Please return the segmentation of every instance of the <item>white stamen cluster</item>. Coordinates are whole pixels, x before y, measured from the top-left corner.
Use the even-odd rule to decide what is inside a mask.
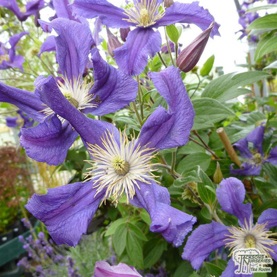
[[[164,16],[165,13],[160,11],[161,4],[156,2],[158,1],[156,0],[134,0],[134,7],[125,10],[124,14],[128,16],[130,18],[124,20],[128,21],[128,22],[136,24],[136,26],[141,27],[147,27],[153,25],[160,19]]]
[[[227,229],[231,233],[226,239],[226,246],[231,249],[232,254],[235,250],[239,249],[254,248],[267,255],[270,256],[270,252],[274,251],[270,248],[277,243],[276,239],[272,238],[272,236],[276,236],[276,234],[271,232],[266,229],[266,224],[258,224],[258,223],[253,226],[253,224],[245,222],[244,227],[231,227]]]
[[[97,194],[105,189],[105,195],[102,201],[103,203],[110,197],[116,205],[123,192],[127,198],[127,203],[129,203],[129,199],[133,199],[135,192],[135,188],[140,189],[138,181],[149,184],[153,178],[151,160],[153,157],[153,149],[145,148],[136,145],[136,141],[134,140],[129,141],[127,135],[121,132],[119,142],[117,142],[112,133],[107,132],[102,139],[103,146],[95,145],[89,145],[89,151],[93,158],[92,164],[93,166],[91,174],[92,175],[91,179],[95,180],[95,188],[97,188]]]
[[[76,108],[81,111],[86,108],[92,108],[96,106],[95,104],[90,103],[93,99],[94,95],[90,93],[89,92],[92,85],[91,83],[87,83],[80,79],[75,80],[71,81],[66,78],[65,77],[63,82],[59,81],[58,80],[58,85],[60,90],[67,100]],[[43,110],[44,114],[49,115],[53,114],[54,112],[49,108],[47,108]]]

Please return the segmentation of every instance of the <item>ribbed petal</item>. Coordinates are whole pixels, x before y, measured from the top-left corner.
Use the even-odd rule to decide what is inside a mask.
[[[88,118],[73,106],[63,95],[60,91],[53,77],[51,76],[41,81],[39,87],[41,98],[51,109],[63,118],[67,120],[74,128],[80,135],[84,141],[88,143],[102,145],[101,138],[107,130],[112,133],[118,138],[118,130],[111,124],[107,122],[97,120],[93,120]]]
[[[228,262],[227,266],[220,277],[253,277],[253,274],[236,274],[234,273],[237,269],[238,266],[235,266],[234,262],[233,261],[231,257],[230,260]]]
[[[73,4],[73,11],[74,11],[81,16],[87,18],[94,18],[99,16],[103,24],[109,26],[109,27],[120,28],[128,27],[132,25],[125,20],[122,19],[128,19],[128,17],[124,14],[124,10],[115,6],[107,1],[105,0],[75,0]]]
[[[168,103],[168,111],[161,107],[155,110],[153,114],[149,116],[149,117],[142,127],[138,143],[142,145],[147,145],[154,148],[159,149],[171,148],[183,145],[187,142],[191,129],[193,125],[194,115],[193,107],[181,78],[179,69],[172,66],[158,73],[151,73],[150,77],[158,91]]]
[[[181,211],[170,206],[170,197],[167,189],[158,185],[152,181],[151,184],[146,184],[138,181],[140,189],[136,189],[136,193],[131,203],[136,206],[143,208],[148,212],[152,221],[149,229],[153,232],[161,233],[166,240],[171,243],[177,247],[182,244],[184,239],[188,232],[192,230],[192,227],[196,220],[192,215],[189,215]]]
[[[178,22],[183,23],[187,23],[194,24],[203,30],[203,31],[209,27],[211,23],[215,21],[213,17],[209,12],[209,11],[200,6],[199,6],[198,2],[186,3],[174,2],[170,7],[166,9],[165,15],[154,25],[151,27],[167,26]],[[216,22],[210,36],[219,35],[218,30],[219,26]]]
[[[233,168],[232,164],[230,168],[230,173],[234,175],[249,176],[256,176],[260,175],[261,169],[262,168],[261,165],[250,164],[245,162],[245,163],[242,164],[240,169],[233,169]]]
[[[42,44],[40,50],[39,55],[40,55],[45,52],[55,51],[56,49],[56,43],[55,36],[51,36],[53,35],[49,36],[48,36]]]
[[[75,18],[72,14],[72,7],[73,6],[69,5],[69,0],[52,0],[54,8],[58,18],[66,18],[71,20],[75,20]]]
[[[131,102],[135,100],[137,93],[138,87],[137,83],[131,76],[127,75],[116,69],[103,60],[99,53],[97,49],[92,49],[92,59],[94,71],[94,84],[91,93],[95,96],[94,101],[95,99],[96,108],[91,109],[91,112],[96,115],[102,115],[114,112],[126,106]]]
[[[93,277],[143,277],[135,269],[123,263],[120,263],[117,265],[112,266],[110,265],[105,261],[97,261],[95,265]]]
[[[247,135],[246,140],[249,142],[253,143],[254,149],[255,149],[259,152],[257,153],[263,154],[262,146],[264,135],[265,127],[263,126],[258,126],[251,132]]]
[[[150,28],[137,28],[129,32],[127,39],[123,46],[118,48],[114,52],[114,56],[117,63],[120,69],[126,74],[133,75],[137,75],[141,73],[144,69],[148,62],[148,56],[152,57],[160,50],[161,46],[161,36],[159,32],[154,30]]]
[[[52,21],[50,25],[53,27],[58,34],[58,37],[56,37],[56,43],[57,59],[59,66],[59,68],[64,76],[65,76],[70,80],[75,80],[79,78],[84,72],[86,66],[88,62],[88,57],[90,49],[93,43],[91,32],[88,26],[74,21],[62,18],[59,18]]]
[[[28,91],[23,90],[11,87],[0,82],[0,102],[6,102],[12,104],[16,106],[22,111],[37,121],[41,122],[43,121],[45,116],[41,112],[45,107],[39,97],[36,93],[32,93]]]
[[[217,187],[216,193],[218,201],[221,206],[222,210],[237,217],[241,226],[243,226],[246,220],[247,223],[252,222],[252,209],[251,204],[243,204],[246,192],[243,183],[239,179],[232,177],[225,179],[220,183],[218,189]]]
[[[266,228],[269,229],[273,227],[277,226],[277,209],[270,208],[266,210],[262,212],[262,213],[259,217],[257,221],[257,223],[261,224],[265,224],[266,222]]]
[[[68,123],[62,125],[59,119],[55,115],[54,117],[48,118],[42,123],[32,128],[22,128],[20,140],[21,144],[25,149],[29,157],[36,160],[41,162],[45,162],[52,165],[57,165],[62,163],[66,157],[68,150],[75,140],[78,135],[72,128]]]
[[[275,148],[272,148],[267,159],[266,158],[266,162],[268,162],[274,165],[277,165],[277,147],[273,147]]]
[[[47,194],[43,195],[34,194],[28,202],[26,206],[27,210],[46,225],[48,231],[54,241],[58,244],[66,244],[72,246],[77,245],[82,235],[86,233],[88,225],[93,217],[98,207],[103,196],[103,194],[98,194],[96,197],[96,191],[92,186],[92,182],[79,182],[54,188],[50,188]]]
[[[226,226],[216,222],[213,222],[209,224],[201,225],[196,229],[192,233],[189,237],[187,241],[183,251],[182,258],[191,262],[192,267],[196,270],[200,268],[205,259],[209,256],[211,252],[225,245],[224,240],[229,233]]]

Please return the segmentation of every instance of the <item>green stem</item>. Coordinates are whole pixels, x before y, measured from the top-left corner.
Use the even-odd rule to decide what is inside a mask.
[[[175,66],[175,62],[174,62],[170,46],[169,40],[166,32],[166,28],[164,28],[165,32],[166,43],[167,45],[168,50],[172,64],[173,65]]]
[[[158,55],[161,61],[166,68],[167,68],[167,66],[160,53],[158,51]]]
[[[140,116],[135,103],[133,101],[131,104],[135,112],[135,113],[141,127],[143,124],[143,120],[142,122],[141,116]]]

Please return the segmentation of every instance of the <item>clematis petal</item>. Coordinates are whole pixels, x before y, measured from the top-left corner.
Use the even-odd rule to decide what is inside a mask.
[[[274,165],[277,165],[277,147],[275,147],[271,149],[268,157],[266,160],[266,162],[268,162]]]
[[[237,217],[241,226],[243,226],[246,220],[247,223],[252,222],[252,208],[250,203],[246,204],[243,204],[246,192],[243,183],[239,179],[232,177],[225,179],[223,179],[216,190],[216,193],[218,201],[221,206],[222,210]]]
[[[277,209],[270,208],[262,212],[257,221],[257,223],[262,224],[266,224],[266,228],[269,229],[273,227],[277,226]]]
[[[209,12],[209,11],[200,6],[198,2],[186,3],[174,2],[170,7],[166,9],[165,14],[162,18],[157,21],[152,27],[157,27],[170,25],[176,23],[187,23],[194,24],[203,30],[203,31],[209,27],[211,23],[215,21],[213,17]],[[219,35],[218,30],[219,26],[216,22],[213,29],[211,33],[211,38],[215,35]]]
[[[22,111],[26,113],[29,116],[37,121],[42,122],[44,119],[45,115],[41,112],[45,107],[40,99],[37,94],[27,91],[15,88],[12,87],[0,82],[0,102],[6,102],[12,104],[16,106]]]
[[[118,130],[111,124],[107,122],[97,120],[93,120],[87,117],[73,106],[63,95],[60,91],[58,87],[54,78],[50,76],[41,81],[38,85],[38,90],[42,100],[56,113],[69,122],[80,135],[84,141],[93,144],[97,144],[101,146],[102,144],[101,138],[107,130],[108,131],[118,136]]]
[[[9,42],[12,49],[14,49],[14,48],[19,41],[24,35],[28,34],[28,32],[21,32],[21,33],[14,35],[11,37],[10,36]]]
[[[196,270],[200,268],[205,259],[209,256],[211,252],[225,245],[224,240],[229,233],[226,226],[216,222],[212,222],[212,223],[201,225],[193,231],[191,235],[189,236],[183,251],[182,258],[191,262],[192,267]]]
[[[130,202],[134,205],[138,207],[143,208],[148,212],[152,221],[150,228],[151,231],[161,233],[166,240],[171,243],[176,247],[180,246],[188,232],[191,231],[193,224],[197,221],[194,217],[183,212],[170,206],[170,197],[167,189],[158,185],[154,182],[151,182],[151,184],[146,184],[138,181],[140,189],[136,189],[136,193],[134,197]]]
[[[149,117],[142,127],[138,143],[144,145],[158,149],[162,149],[175,147],[183,145],[187,142],[191,129],[193,125],[194,115],[193,107],[181,78],[179,69],[172,66],[158,73],[151,73],[150,76],[159,93],[164,97],[168,104],[168,111],[160,107],[151,115]]]
[[[54,19],[50,24],[55,30],[58,34],[58,37],[56,37],[56,43],[57,59],[59,66],[59,68],[64,76],[65,76],[70,80],[75,80],[79,78],[84,72],[86,66],[88,62],[88,55],[91,47],[94,43],[92,37],[91,32],[88,26],[74,21],[63,18]],[[78,36],[75,35],[78,34]]]
[[[254,175],[252,176],[256,176],[260,175],[261,169],[262,169],[261,165],[259,165],[251,164],[246,162],[241,165],[241,168],[237,169],[234,169],[232,165],[231,165],[230,169],[230,173],[234,175],[249,176]]]
[[[131,267],[126,264],[122,263],[120,263],[117,265],[112,266],[110,265],[105,261],[99,261],[95,263],[94,273],[94,277],[108,277],[106,276],[113,277],[141,277],[143,276],[139,274],[135,268]]]
[[[73,6],[69,5],[69,0],[52,0],[54,8],[54,9],[56,12],[58,18],[66,18],[72,20],[76,20],[72,13],[72,7]]]
[[[254,130],[247,135],[246,139],[249,144],[249,142],[253,143],[254,148],[261,154],[263,154],[262,146],[264,135],[265,127],[261,125],[261,126],[256,127]]]
[[[4,7],[8,9],[14,13],[17,18],[21,18],[21,13],[17,3],[16,0],[0,0],[0,6]]]
[[[68,123],[62,125],[59,119],[55,116],[47,119],[42,123],[32,128],[21,128],[21,134],[20,141],[22,145],[25,149],[29,157],[41,162],[45,162],[52,165],[57,165],[62,163],[66,157],[68,150],[75,140],[78,135],[72,128]]]
[[[248,147],[248,142],[246,138],[244,138],[240,140],[233,144],[234,147],[239,151],[241,156],[245,158],[251,159],[253,156],[249,148]]]
[[[69,184],[54,188],[50,188],[47,193],[48,194],[42,195],[34,194],[25,206],[28,211],[45,224],[49,233],[54,241],[58,244],[66,244],[72,246],[77,245],[82,235],[86,233],[87,228],[99,205],[103,196],[102,193],[96,195],[96,191],[92,186],[92,182],[80,182]]]
[[[150,28],[137,28],[129,32],[127,39],[124,45],[114,50],[114,56],[117,63],[121,71],[129,75],[137,75],[141,73],[144,69],[147,64],[148,60],[148,56],[152,57],[160,50],[161,44],[161,36],[159,32],[154,30]]]
[[[103,24],[109,26],[109,27],[120,28],[129,27],[131,24],[126,21],[128,18],[124,13],[123,9],[117,7],[105,0],[75,0],[73,4],[73,11],[74,11],[81,16],[85,17],[86,18],[94,18],[99,16]]]
[[[96,108],[91,109],[91,112],[96,115],[102,115],[114,112],[122,108],[127,105],[131,102],[135,100],[138,88],[137,82],[131,77],[121,72],[113,67],[103,60],[99,53],[98,49],[92,49],[92,59],[94,71],[94,84],[92,88],[91,93],[95,96],[94,100],[96,101]]]

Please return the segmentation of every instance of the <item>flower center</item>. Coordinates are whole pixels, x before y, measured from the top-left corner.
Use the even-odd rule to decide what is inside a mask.
[[[8,54],[2,54],[4,55],[0,55],[0,64],[4,63],[2,62],[5,61],[9,61],[9,59],[10,59]]]
[[[91,101],[94,100],[94,95],[90,93],[90,89],[92,85],[91,83],[87,83],[84,81],[80,79],[74,80],[69,80],[66,78],[64,78],[63,81],[58,81],[58,85],[60,90],[66,99],[76,108],[81,111],[87,108],[92,108],[96,107],[96,104]],[[43,111],[47,116],[53,114],[54,112],[48,107],[43,110]]]
[[[101,139],[103,145],[89,144],[89,151],[92,157],[93,161],[91,162],[93,166],[89,175],[92,180],[94,180],[94,187],[97,188],[97,194],[105,190],[105,195],[102,201],[103,203],[108,198],[112,198],[113,203],[117,204],[120,197],[125,194],[127,198],[127,203],[129,203],[129,199],[133,199],[137,189],[141,188],[139,182],[149,184],[153,178],[151,160],[153,157],[153,150],[145,147],[143,148],[136,144],[135,140],[129,141],[127,135],[123,133],[119,133],[119,141],[108,131]]]
[[[261,154],[259,153],[255,153],[257,154],[254,154],[252,159],[255,164],[258,165],[262,163],[263,159]]]
[[[256,246],[256,240],[254,236],[250,234],[246,235],[244,239],[245,247],[248,248],[255,248]]]
[[[129,172],[130,168],[130,164],[126,161],[119,157],[115,157],[113,161],[112,162],[112,163],[115,173],[119,175],[120,176],[124,176]]]
[[[134,6],[130,8],[125,9],[125,10],[124,14],[128,16],[128,19],[122,19],[134,24],[139,27],[147,27],[153,25],[160,19],[164,16],[163,6],[156,0],[134,0]],[[161,11],[160,9],[161,6]]]
[[[243,227],[232,227],[228,228],[229,234],[225,240],[226,242],[226,246],[231,249],[231,253],[239,249],[254,248],[258,250],[262,253],[264,253],[270,256],[270,252],[272,252],[272,246],[277,244],[276,238],[271,238],[277,234],[272,233],[266,229],[266,224],[255,224],[254,226],[250,223],[246,222]]]

